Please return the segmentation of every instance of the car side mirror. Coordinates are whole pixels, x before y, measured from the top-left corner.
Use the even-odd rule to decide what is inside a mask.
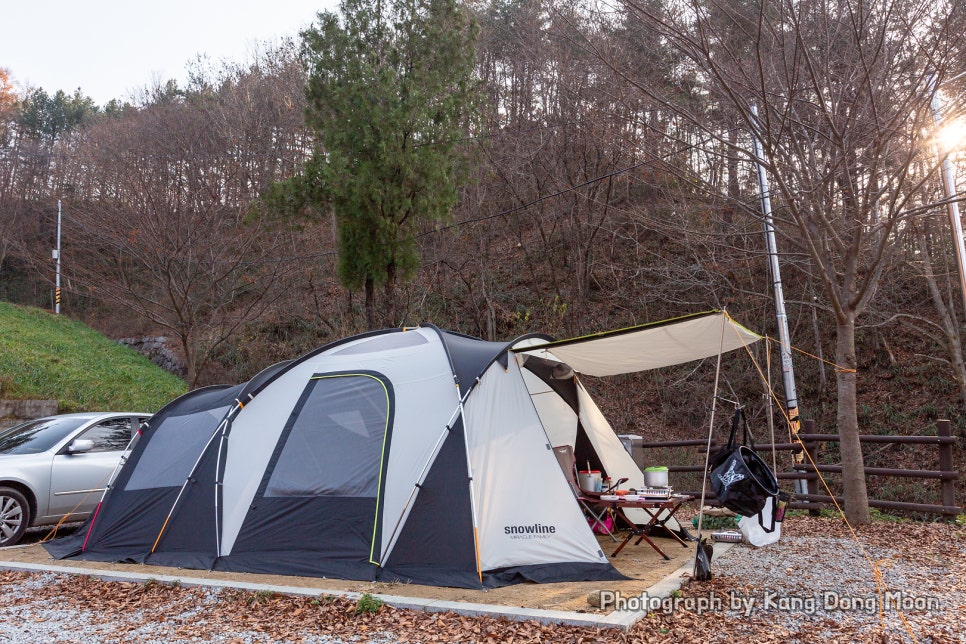
[[[88,452],[92,450],[94,446],[94,442],[89,439],[76,439],[68,446],[68,453],[73,454],[79,454]]]

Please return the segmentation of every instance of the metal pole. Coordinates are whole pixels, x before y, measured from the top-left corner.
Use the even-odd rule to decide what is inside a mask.
[[[56,243],[56,248],[54,252],[54,258],[56,262],[55,293],[55,307],[54,311],[56,315],[60,315],[61,287],[61,225],[62,219],[61,202],[59,199],[57,203],[58,208]]]
[[[961,220],[959,213],[955,183],[955,171],[949,154],[937,142],[937,150],[943,157],[941,175],[948,213],[953,233],[953,239],[956,251],[956,256],[961,289],[964,303],[964,311],[966,311],[966,249]],[[931,101],[934,123],[938,131],[943,121],[938,88],[935,74],[929,74],[929,87],[932,95]]]
[[[797,394],[791,351],[791,345],[780,270],[775,232],[772,215],[769,184],[763,163],[763,149],[757,133],[753,131],[752,138],[764,225],[769,271],[772,282],[773,292],[780,346],[781,369],[789,423],[794,440],[798,441],[799,417]],[[804,481],[799,479],[796,483],[796,492],[804,493]],[[758,120],[757,106],[753,104],[750,107],[753,117]],[[798,464],[804,461],[802,452],[793,457]]]

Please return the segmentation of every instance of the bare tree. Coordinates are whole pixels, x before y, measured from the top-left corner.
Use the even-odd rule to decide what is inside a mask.
[[[920,357],[947,367],[957,387],[962,407],[966,407],[966,362],[963,351],[963,323],[956,305],[962,298],[950,235],[946,229],[944,217],[924,217],[912,225],[902,251],[889,270],[889,287],[877,303],[874,311],[882,326],[900,329],[925,340],[942,351],[920,352]]]
[[[95,297],[127,308],[177,337],[185,356],[188,384],[195,387],[212,357],[244,324],[263,315],[280,295],[284,277],[298,266],[296,238],[286,230],[268,230],[246,220],[252,200],[298,158],[300,141],[292,121],[299,121],[299,84],[285,88],[273,85],[281,80],[255,69],[238,70],[208,87],[184,93],[158,92],[156,102],[103,119],[85,131],[77,146],[70,174],[78,194],[66,204],[65,243],[69,279]]]
[[[708,139],[743,159],[761,161],[770,173],[778,226],[788,241],[806,253],[835,317],[838,402],[837,422],[840,433],[847,517],[858,524],[870,520],[856,409],[856,382],[859,366],[855,346],[856,322],[869,305],[909,217],[922,206],[922,187],[929,178],[913,171],[922,155],[923,134],[930,122],[928,73],[949,65],[950,25],[942,7],[928,0],[839,0],[834,3],[784,0],[746,4],[697,0],[671,5],[636,0],[621,3],[633,20],[652,29],[688,62],[679,68],[679,79],[699,82],[704,99],[696,106],[635,80],[614,64],[613,69],[638,90],[702,130]],[[714,127],[708,109],[716,105],[735,115],[746,135],[734,138]],[[763,142],[764,158],[755,159],[750,143],[751,132]],[[613,59],[602,49],[597,50],[605,60]]]

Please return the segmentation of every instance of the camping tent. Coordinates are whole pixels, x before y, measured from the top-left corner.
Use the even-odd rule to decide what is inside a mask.
[[[693,360],[754,341],[758,337],[717,312],[559,343],[542,336],[527,336],[508,343],[487,342],[427,326],[371,332],[329,344],[301,358],[269,368],[244,386],[195,390],[169,404],[152,418],[97,510],[79,532],[46,546],[54,556],[113,561],[125,560],[180,567],[419,583],[463,587],[497,586],[522,581],[608,580],[621,578],[599,547],[550,448],[569,443],[582,458],[591,454],[609,475],[644,482],[641,474],[572,370],[599,373],[595,360],[621,369],[638,370],[628,354],[647,348],[649,367]]]

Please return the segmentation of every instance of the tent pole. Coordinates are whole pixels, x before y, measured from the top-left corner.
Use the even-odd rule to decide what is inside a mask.
[[[214,519],[216,550],[216,557],[220,558],[222,554],[221,522],[220,517],[222,501],[222,475],[222,459],[227,441],[228,430],[233,419],[246,405],[236,398],[236,404],[228,413],[220,426],[221,432],[219,446],[215,466],[214,491]],[[254,394],[249,393],[247,397],[249,402],[253,399]]]
[[[214,486],[214,507],[213,505],[216,554],[219,559],[222,555],[221,548],[221,528],[220,523],[221,501],[222,471],[222,456],[224,452],[226,441],[226,433],[227,423],[224,423],[221,428],[218,452],[216,456]]]
[[[196,471],[204,455],[208,450],[214,440],[224,428],[228,421],[227,415],[215,430],[203,448],[199,453],[197,458],[171,507],[153,544],[150,553],[154,553],[165,531],[167,526],[185,491],[188,485]]]
[[[86,537],[81,549],[82,553],[86,549],[87,541],[92,533],[100,508],[104,501],[116,478],[117,474],[121,467],[128,459],[134,442],[140,432],[140,426],[136,432],[132,432],[132,436],[125,449],[124,454],[115,466],[101,495],[90,523]]]
[[[462,400],[459,405],[450,418],[446,426],[434,446],[427,460],[419,474],[415,484],[410,493],[394,526],[385,550],[378,565],[383,567],[387,558],[393,549],[398,531],[407,512],[414,499],[421,484],[423,483],[429,467],[434,461],[440,449],[443,442],[454,422],[459,417],[462,406]]]
[[[474,480],[469,446],[467,438],[466,425],[463,402],[463,398],[460,396],[459,409],[459,416],[463,419],[464,443],[468,481],[468,489],[470,497],[470,504],[474,542],[474,547],[476,555],[476,563],[478,575],[481,585],[483,585],[481,559],[479,541],[479,527],[476,504]],[[457,383],[457,390],[459,396],[459,386]]]

